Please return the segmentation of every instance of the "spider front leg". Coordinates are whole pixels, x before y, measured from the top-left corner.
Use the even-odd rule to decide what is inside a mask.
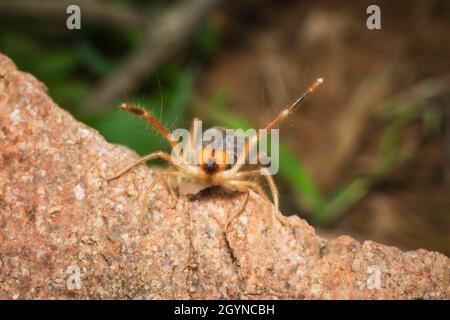
[[[168,176],[171,175],[175,176],[180,174],[180,172],[175,171],[171,171],[172,169],[172,165],[170,162],[169,167],[169,171],[163,171],[163,175],[165,175],[164,180],[165,185],[172,197],[173,201],[172,209],[173,208],[175,208],[177,200],[178,199],[171,184],[168,179]]]
[[[244,198],[243,198],[234,214],[229,217],[228,218],[225,225],[225,232],[228,232],[228,229],[231,222],[243,212],[248,202],[249,195],[249,191],[247,190],[245,193]]]
[[[169,154],[161,151],[157,151],[147,155],[139,159],[111,177],[110,177],[105,180],[110,181],[118,178],[136,166],[145,162],[153,159],[160,158],[167,161],[171,166],[173,162]],[[163,181],[172,198],[172,208],[176,207],[177,198],[173,189],[169,182],[167,180],[167,176],[163,179],[161,175],[157,174],[157,176],[150,186],[145,191],[143,203],[142,207],[142,211],[145,211],[145,207],[148,201],[148,195],[158,182]],[[164,172],[165,175],[169,175],[174,173],[177,174],[179,173],[175,171],[171,171],[167,172]]]
[[[116,174],[111,177],[105,179],[108,181],[110,181],[118,178],[131,169],[136,166],[145,162],[153,159],[160,158],[167,161],[167,162],[172,163],[172,160],[170,155],[166,153],[161,151],[158,151],[144,156],[128,166]]]
[[[278,220],[286,227],[290,227],[291,224],[287,217],[286,217],[279,212],[279,193],[273,178],[268,169],[264,168],[258,168],[260,169],[239,172],[236,176],[240,178],[256,176],[264,176],[269,186],[271,193],[274,207],[270,209],[273,210],[272,214],[275,215]],[[258,185],[259,189],[261,187]]]
[[[244,210],[248,202],[249,194],[249,190],[253,190],[259,195],[260,195],[268,209],[268,212],[270,212],[270,203],[269,199],[264,191],[260,185],[256,183],[251,181],[234,180],[227,182],[226,187],[237,189],[238,191],[245,192],[244,198],[239,205],[237,209],[227,220],[225,226],[225,231],[227,234],[229,226]]]
[[[145,191],[144,198],[142,204],[142,217],[145,212],[148,201],[148,197],[150,193],[159,182],[163,181],[164,184],[170,194],[172,198],[172,202],[171,209],[175,208],[178,199],[171,185],[167,179],[168,176],[175,176],[180,175],[180,172],[174,171],[163,171],[159,173],[157,173],[157,177],[155,179]]]
[[[287,217],[283,215],[279,212],[279,195],[278,190],[272,176],[264,170],[262,168],[261,173],[266,179],[269,185],[270,190],[271,190],[274,206],[274,213],[277,219],[286,227],[290,227],[292,225],[291,224]]]

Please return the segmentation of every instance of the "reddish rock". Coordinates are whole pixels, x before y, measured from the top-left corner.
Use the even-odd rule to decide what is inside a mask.
[[[367,241],[362,244],[346,236],[327,241],[315,235],[314,229],[298,217],[291,217],[293,228],[285,228],[276,221],[271,224],[262,201],[253,194],[244,213],[232,223],[228,236],[229,247],[223,232],[226,219],[236,207],[242,196],[215,189],[192,198],[180,197],[175,208],[171,207],[171,198],[164,188],[159,186],[150,194],[146,211],[141,210],[143,192],[154,178],[154,170],[141,166],[111,183],[104,178],[138,157],[135,153],[123,147],[107,143],[96,131],[78,122],[49,98],[44,85],[28,74],[18,71],[12,61],[0,54],[0,299],[70,298],[85,299],[156,299],[270,298],[281,299],[449,299],[450,264],[447,257],[439,253],[420,250],[409,252]]]

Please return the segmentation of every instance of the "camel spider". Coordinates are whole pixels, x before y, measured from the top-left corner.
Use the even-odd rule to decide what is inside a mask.
[[[245,148],[237,156],[237,161],[232,165],[228,165],[226,160],[229,155],[225,143],[222,151],[208,148],[202,145],[200,151],[200,163],[192,164],[185,159],[192,159],[193,153],[199,150],[194,150],[192,140],[188,144],[188,148],[184,150],[185,154],[176,149],[177,141],[173,139],[170,131],[149,112],[141,108],[127,103],[122,103],[121,109],[134,113],[145,120],[167,140],[172,149],[172,156],[162,151],[157,151],[144,156],[108,179],[110,181],[119,177],[134,167],[147,161],[158,158],[168,161],[169,169],[158,173],[156,178],[147,189],[145,195],[145,205],[147,201],[147,197],[156,184],[161,182],[165,184],[175,203],[178,198],[168,180],[169,176],[192,180],[196,181],[204,186],[200,190],[213,186],[220,186],[229,190],[245,193],[237,209],[227,220],[225,226],[226,233],[231,222],[243,212],[248,201],[250,189],[254,191],[261,196],[272,212],[283,225],[288,225],[287,219],[279,211],[279,201],[278,190],[272,177],[260,164],[256,170],[241,170],[250,152],[256,145],[259,139],[259,135],[253,135],[246,142]],[[320,78],[313,84],[295,101],[264,126],[268,130],[276,128],[292,114],[297,110],[303,100],[320,86],[324,79]],[[263,175],[269,185],[273,202],[271,202],[262,187],[257,183],[246,179]],[[197,134],[195,124],[191,130],[191,138]],[[200,120],[194,118],[194,122]],[[273,208],[269,205],[273,204]]]

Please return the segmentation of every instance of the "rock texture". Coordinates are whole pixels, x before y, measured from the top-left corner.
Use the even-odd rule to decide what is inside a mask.
[[[449,259],[442,254],[421,250],[406,252],[369,241],[360,243],[346,236],[329,241],[316,236],[313,228],[297,217],[291,217],[292,228],[283,227],[276,220],[271,224],[264,206],[256,195],[252,195],[245,212],[232,224],[226,241],[223,230],[226,219],[237,206],[242,196],[215,189],[204,192],[192,198],[180,198],[174,208],[166,190],[159,185],[149,196],[146,210],[142,210],[143,191],[154,180],[154,171],[143,165],[111,183],[104,179],[138,156],[126,148],[108,143],[94,130],[78,122],[49,98],[44,85],[28,74],[18,71],[12,61],[0,54],[0,299],[69,298],[118,299],[202,299],[254,298],[307,299],[448,299],[450,295],[449,285],[450,269]]]

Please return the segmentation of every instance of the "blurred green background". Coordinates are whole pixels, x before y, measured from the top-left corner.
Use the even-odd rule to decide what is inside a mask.
[[[255,0],[239,3],[210,0],[168,1],[119,0],[115,1],[0,1],[0,51],[13,59],[20,69],[30,72],[47,85],[53,99],[78,119],[95,128],[110,142],[126,145],[141,154],[168,149],[163,140],[142,121],[117,109],[122,101],[139,104],[150,110],[171,129],[188,126],[195,115],[208,124],[236,128],[259,127],[300,94],[305,87],[319,77],[325,77],[325,84],[281,130],[280,171],[275,178],[281,190],[283,213],[299,215],[318,227],[319,233],[326,237],[347,233],[359,239],[371,239],[409,249],[422,247],[450,254],[450,157],[449,100],[450,6],[446,1],[378,2],[382,13],[382,30],[367,30],[366,25],[368,2],[348,3],[333,1],[285,1]],[[81,30],[68,30],[66,26],[68,4],[78,4],[81,9]]]

